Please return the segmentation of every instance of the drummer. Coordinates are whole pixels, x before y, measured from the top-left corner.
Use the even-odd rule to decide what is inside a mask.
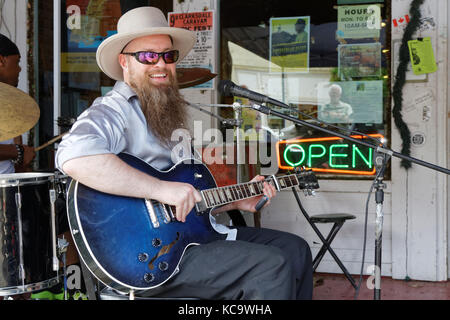
[[[16,172],[25,171],[29,166],[35,155],[34,148],[27,145],[23,144],[21,135],[12,139],[0,141],[0,174],[12,173]],[[0,33],[0,82],[2,82],[12,86],[17,87],[19,79],[19,74],[22,68],[19,66],[20,58],[20,53],[17,46],[7,37]]]

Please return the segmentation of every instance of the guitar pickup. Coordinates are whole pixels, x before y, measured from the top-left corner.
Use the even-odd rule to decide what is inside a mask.
[[[149,217],[154,228],[159,228],[160,225],[151,200],[145,199],[145,203],[149,216]]]

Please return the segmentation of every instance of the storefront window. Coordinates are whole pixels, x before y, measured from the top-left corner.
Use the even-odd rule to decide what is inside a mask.
[[[85,110],[97,97],[106,92],[114,85],[114,81],[101,72],[96,63],[96,51],[101,42],[107,37],[115,33],[117,22],[121,14],[120,0],[95,1],[79,0],[65,0],[66,18],[62,26],[61,67],[61,112],[61,118],[75,118]]]
[[[274,98],[288,105],[290,110],[272,107],[289,115],[313,123],[318,120],[333,124],[332,130],[346,129],[340,133],[356,131],[366,134],[386,137],[389,145],[390,131],[390,12],[391,0],[324,0],[315,2],[262,0],[223,0],[219,2],[220,40],[220,66],[218,79],[230,79],[238,85]],[[40,51],[39,87],[41,115],[39,137],[40,145],[53,138],[56,124],[62,133],[70,128],[71,120],[79,116],[98,97],[110,90],[115,81],[101,73],[96,63],[95,53],[102,40],[115,33],[118,19],[126,11],[136,6],[151,5],[161,8],[165,14],[173,11],[173,0],[101,0],[66,0],[61,2],[61,103],[59,115],[53,114],[52,64],[49,58],[52,54],[51,23],[53,15],[51,2],[39,2]],[[317,169],[319,174],[332,178],[354,178],[352,170],[367,178],[373,174],[372,151],[344,141],[331,139],[329,134],[271,116],[262,115],[252,110],[243,108],[243,130],[266,134],[267,140],[284,141],[296,138],[296,147],[281,143],[279,150],[283,155],[280,171],[286,170],[292,163]],[[40,168],[48,168],[53,166],[53,154],[50,149],[40,152]],[[233,118],[232,108],[220,108],[221,115],[226,118]],[[232,103],[234,98],[220,97],[222,103]],[[326,143],[316,143],[318,138],[325,138]]]
[[[283,2],[271,0],[249,1],[226,0],[221,2],[221,75],[223,79],[231,79],[235,84],[269,96],[290,106],[293,110],[271,107],[297,118],[313,123],[318,119],[334,126],[327,128],[344,133],[353,134],[357,131],[377,138],[390,137],[390,32],[389,13],[390,1],[338,0]],[[293,164],[314,168],[319,174],[329,177],[370,177],[374,172],[372,150],[344,140],[324,139],[331,135],[272,116],[260,115],[257,111],[245,110],[244,115],[245,130],[267,131],[277,142],[295,138],[294,146],[284,143],[279,144],[281,168],[286,169]]]

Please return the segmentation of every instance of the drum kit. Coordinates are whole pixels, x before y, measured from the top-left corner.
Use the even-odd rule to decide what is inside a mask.
[[[67,177],[60,174],[35,172],[0,174],[0,245],[1,249],[0,262],[0,296],[8,297],[41,290],[55,286],[60,280],[59,270],[60,266],[59,258],[64,250],[63,241],[57,246],[57,228],[56,199],[63,196],[63,186],[67,181]],[[0,141],[7,140],[21,135],[35,125],[39,118],[40,112],[38,105],[30,96],[18,89],[0,82]]]
[[[66,281],[65,274],[66,264],[77,263],[79,259],[68,229],[65,211],[66,187],[69,183],[69,177],[56,171],[54,173],[32,172],[0,174],[0,245],[1,249],[0,260],[0,299],[12,299],[16,296],[24,295],[53,287],[62,281]],[[0,82],[0,141],[7,140],[21,135],[33,127],[39,119],[40,113],[38,105],[29,95],[14,87]],[[179,68],[177,72],[178,83],[180,88],[186,88],[206,82],[215,77],[208,69],[196,68],[189,69]],[[34,149],[36,152],[58,141],[65,133]]]

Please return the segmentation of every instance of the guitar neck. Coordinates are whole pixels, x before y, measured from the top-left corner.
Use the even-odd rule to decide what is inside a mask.
[[[277,191],[280,191],[300,184],[295,174],[288,175],[279,177],[271,176],[263,181],[254,182],[250,182],[222,187],[207,189],[201,191],[205,206],[208,208],[212,208],[216,206],[224,205],[232,202],[258,196],[263,194],[263,185],[264,181],[274,186]]]

